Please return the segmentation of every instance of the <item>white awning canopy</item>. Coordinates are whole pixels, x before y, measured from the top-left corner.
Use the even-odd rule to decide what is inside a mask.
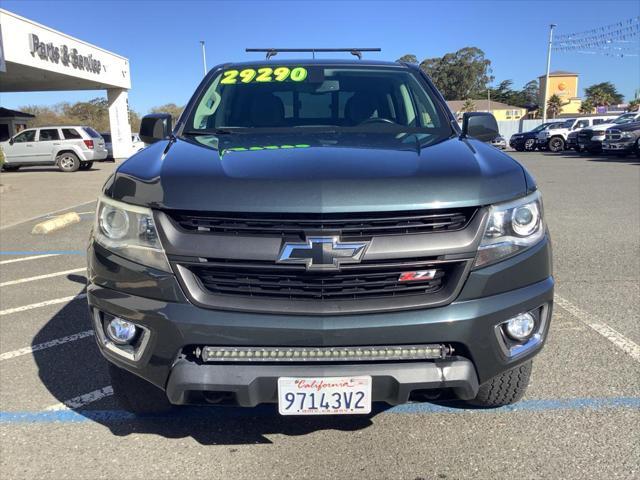
[[[85,90],[119,88],[127,90],[131,88],[129,65],[128,59],[0,8],[0,92],[16,92],[66,90]]]

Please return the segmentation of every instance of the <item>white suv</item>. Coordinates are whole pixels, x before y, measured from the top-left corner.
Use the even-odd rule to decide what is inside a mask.
[[[86,126],[50,126],[27,129],[17,134],[8,140],[0,143],[0,148],[4,152],[5,160],[2,170],[16,170],[23,166],[57,165],[61,171],[72,172],[80,169],[89,170],[92,166],[94,161],[100,161],[106,159],[107,153],[104,140],[96,130]]]
[[[592,116],[590,117],[568,118],[560,126],[543,131],[539,133],[536,144],[537,148],[547,148],[553,152],[559,152],[565,150],[570,132],[587,128],[612,118],[611,116]]]

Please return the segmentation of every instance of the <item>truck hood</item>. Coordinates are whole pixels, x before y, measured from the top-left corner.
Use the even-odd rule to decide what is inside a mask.
[[[237,134],[199,136],[159,142],[136,154],[120,166],[105,186],[105,195],[129,203],[163,209],[198,211],[293,212],[325,213],[351,211],[385,211],[486,205],[519,197],[535,188],[533,180],[520,164],[507,155],[484,143],[469,139],[450,138],[434,143],[434,139],[422,134],[298,134],[292,135],[259,135]]]

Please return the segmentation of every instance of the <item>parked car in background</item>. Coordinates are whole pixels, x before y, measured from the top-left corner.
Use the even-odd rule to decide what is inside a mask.
[[[553,152],[558,152],[566,150],[569,133],[589,127],[613,119],[613,117],[607,116],[592,116],[588,117],[568,118],[558,127],[554,127],[539,133],[537,138],[536,145],[539,148],[546,148]]]
[[[608,128],[614,127],[638,121],[640,121],[640,112],[630,112],[621,115],[611,121],[611,122],[599,124],[593,128],[585,128],[578,133],[578,145],[581,150],[590,153],[599,153],[602,149],[602,143],[605,139],[605,134]]]
[[[140,139],[139,133],[132,133],[131,135],[132,145],[131,150],[127,157],[141,150],[146,146],[144,142]],[[113,160],[113,153],[111,133],[100,133],[105,140],[108,153],[107,159]]]
[[[518,133],[511,136],[509,144],[512,148],[518,151],[533,151],[536,147],[536,140],[540,132],[548,130],[550,128],[554,128],[560,126],[563,122],[546,122],[527,132]]]
[[[99,133],[89,126],[48,126],[36,128],[26,129],[4,142],[0,142],[0,147],[3,151],[5,156],[4,170],[17,170],[24,166],[56,165],[61,170],[67,172],[90,169],[95,161],[101,161],[107,158],[107,151],[104,140]]]
[[[581,148],[578,144],[577,138],[579,130],[576,130],[569,133],[565,144],[565,149],[570,150],[572,149],[580,153],[581,149]]]
[[[491,140],[491,145],[497,148],[502,150],[506,149],[507,144],[505,138],[500,135]]]
[[[618,126],[608,128],[605,133],[605,139],[602,143],[602,150],[606,153],[612,153],[621,156],[625,156],[634,153],[640,158],[640,121],[636,121],[631,123],[622,124]]]

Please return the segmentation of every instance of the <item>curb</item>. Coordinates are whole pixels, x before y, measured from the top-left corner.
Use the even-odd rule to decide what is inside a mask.
[[[64,214],[39,223],[34,226],[31,232],[32,234],[41,235],[45,235],[81,221],[79,215],[75,212],[70,212],[65,214]]]

